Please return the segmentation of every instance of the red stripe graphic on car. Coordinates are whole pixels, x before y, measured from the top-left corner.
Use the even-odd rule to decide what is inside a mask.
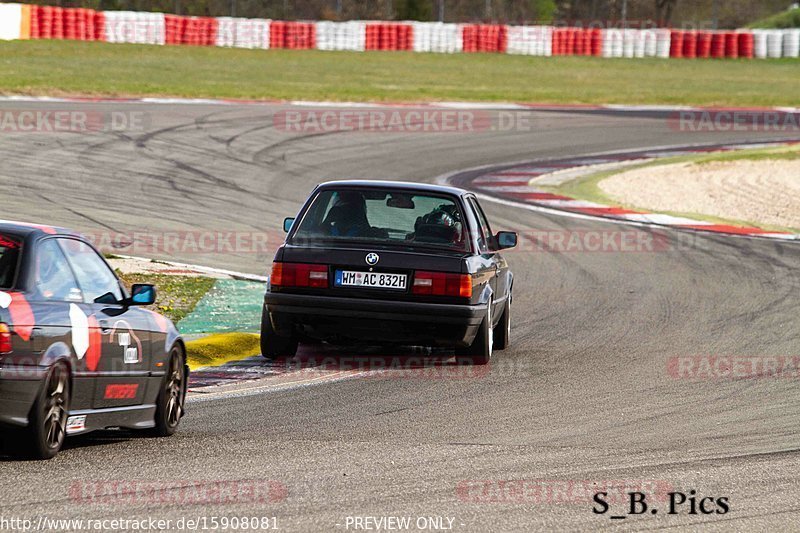
[[[86,363],[88,371],[94,371],[98,368],[101,355],[102,343],[102,333],[100,329],[99,324],[95,316],[93,315],[88,317],[89,331],[89,344],[86,356]]]
[[[1,293],[0,303],[0,307],[8,309],[10,314],[14,329],[21,339],[27,342],[31,338],[35,322],[34,314],[30,305],[23,294],[12,292],[10,293]]]

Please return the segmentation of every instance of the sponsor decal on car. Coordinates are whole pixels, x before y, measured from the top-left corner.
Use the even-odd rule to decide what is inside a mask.
[[[138,384],[111,384],[106,386],[104,395],[104,399],[109,400],[122,400],[135,399],[138,391]]]
[[[85,429],[86,418],[85,414],[81,416],[72,416],[68,418],[66,428],[67,432],[73,432],[80,431]]]

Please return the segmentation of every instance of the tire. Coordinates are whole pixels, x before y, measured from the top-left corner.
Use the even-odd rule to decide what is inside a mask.
[[[511,334],[511,297],[509,296],[504,307],[503,313],[498,324],[494,329],[494,349],[499,350],[503,350],[509,347]]]
[[[170,352],[168,369],[161,386],[156,404],[155,426],[151,432],[154,437],[167,437],[173,435],[176,431],[183,415],[187,381],[182,350],[175,345]]]
[[[260,336],[261,352],[262,356],[267,359],[272,360],[280,358],[288,358],[292,357],[296,354],[298,346],[298,340],[296,336],[288,337],[284,337],[277,334],[273,327],[267,311],[265,310],[262,316],[261,337]]]
[[[30,423],[26,431],[27,437],[22,440],[28,444],[24,449],[18,448],[22,455],[44,460],[50,459],[56,456],[62,448],[66,434],[66,426],[68,417],[70,401],[70,382],[69,371],[65,363],[57,362],[48,370],[39,394],[31,410]]]
[[[491,361],[494,344],[494,329],[491,325],[492,319],[492,301],[487,308],[487,313],[473,342],[468,348],[456,348],[456,356],[459,363],[469,363],[475,365],[486,365]]]

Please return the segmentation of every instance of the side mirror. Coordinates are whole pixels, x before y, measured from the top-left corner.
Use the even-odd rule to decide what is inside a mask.
[[[288,233],[290,231],[295,220],[296,219],[292,217],[288,217],[284,219],[283,226],[284,232]]]
[[[132,287],[130,301],[131,305],[140,306],[146,306],[154,304],[156,299],[156,290],[155,286],[148,284],[134,284]]]
[[[508,249],[516,247],[517,243],[518,237],[516,232],[506,231],[501,231],[496,234],[495,239],[497,243],[499,249]]]

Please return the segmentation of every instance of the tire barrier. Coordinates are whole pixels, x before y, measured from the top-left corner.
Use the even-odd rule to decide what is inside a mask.
[[[508,30],[507,49],[507,53],[512,54],[542,56],[552,56],[553,28],[548,26],[510,26]],[[601,48],[601,44],[597,44],[598,53]]]
[[[413,49],[413,44],[412,25],[403,23],[373,23],[371,22],[366,24],[365,33],[365,49],[370,50],[393,51],[409,51]]]
[[[759,30],[757,29],[752,31],[754,39],[754,55],[756,58],[763,59],[767,57],[767,32],[764,30]]]
[[[358,21],[340,22],[321,21],[316,23],[315,31],[316,35],[317,49],[321,50],[340,51],[364,51],[366,40],[366,23]]]
[[[426,22],[411,22],[413,39],[412,48],[414,52],[451,53],[459,53],[463,51],[463,37],[460,25],[452,23]]]
[[[765,57],[766,49],[766,35],[758,31],[742,30],[734,32],[679,30],[670,30],[669,57],[690,59],[699,58],[742,58]]]
[[[783,48],[782,44],[783,38],[783,32],[780,30],[772,30],[767,33],[767,58],[778,58],[782,56]]]
[[[0,40],[15,40],[23,38],[23,28],[25,21],[22,4],[0,4]],[[31,19],[28,15],[28,21]]]
[[[711,57],[712,37],[711,32],[701,31],[697,32],[696,55],[697,58],[707,59]]]
[[[272,21],[270,27],[270,48],[300,49],[312,49],[316,48],[316,41],[315,24],[307,22]]]
[[[507,26],[501,25],[467,24],[462,26],[463,47],[463,51],[468,53],[481,52],[486,52],[505,53],[507,48]]]
[[[218,29],[218,22],[216,18],[208,17],[201,17],[169,15],[165,15],[165,44],[172,45],[211,46],[216,44]]]
[[[552,55],[602,56],[604,47],[602,30],[589,28],[588,29],[567,27],[569,28],[554,28],[552,31]]]
[[[223,17],[193,17],[129,11],[95,11],[91,9],[0,3],[0,40],[29,39],[63,39],[145,44],[211,46],[266,49],[271,48],[361,51],[365,50],[430,52],[439,53],[481,52],[539,56],[600,56],[610,58],[767,58],[800,58],[800,29],[763,29],[728,31],[715,31],[668,29],[606,29],[541,26],[513,26],[494,24],[460,24],[429,22],[387,22],[381,21],[311,22]]]
[[[670,51],[676,49],[671,42],[672,36],[669,30],[649,29],[602,29],[601,34],[602,47],[601,56],[611,58],[631,58],[656,57],[665,58],[670,56]],[[681,41],[679,49],[683,49],[683,42]],[[683,40],[683,34],[679,38]]]
[[[783,57],[796,58],[800,56],[800,29],[788,29],[783,31]]]
[[[104,11],[104,17],[105,41],[112,43],[127,43],[164,45],[166,33],[165,15],[161,13],[127,12],[122,11]]]
[[[737,34],[738,40],[738,45],[739,57],[743,58],[752,59],[754,56],[754,37],[752,32],[741,32]]]
[[[270,20],[262,19],[254,19],[223,17],[217,18],[217,31],[215,45],[221,47],[229,47],[255,49],[268,49],[270,45]]]

